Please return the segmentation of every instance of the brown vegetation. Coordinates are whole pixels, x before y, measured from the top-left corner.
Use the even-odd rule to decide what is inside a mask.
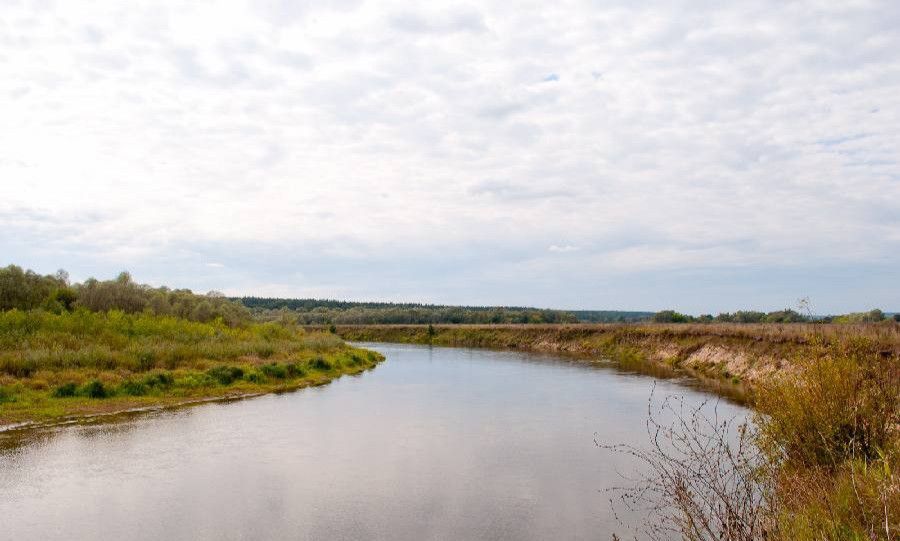
[[[336,326],[337,333],[348,340],[412,343],[467,347],[480,347],[573,354],[587,359],[608,358],[627,361],[647,361],[708,378],[750,385],[768,378],[776,372],[792,370],[796,357],[813,348],[813,339],[825,344],[842,343],[852,339],[865,339],[866,347],[874,354],[896,359],[900,356],[900,325],[890,320],[875,324],[585,324],[563,325],[417,325]]]

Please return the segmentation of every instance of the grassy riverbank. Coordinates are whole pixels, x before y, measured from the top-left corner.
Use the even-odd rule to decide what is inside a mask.
[[[173,405],[198,400],[280,391],[326,383],[341,375],[359,373],[384,360],[379,354],[349,346],[333,334],[306,331],[291,325],[249,323],[229,327],[221,319],[206,323],[148,313],[128,314],[119,311],[97,312],[80,309],[70,312],[53,313],[42,310],[0,312],[0,425],[121,411],[136,408]]]

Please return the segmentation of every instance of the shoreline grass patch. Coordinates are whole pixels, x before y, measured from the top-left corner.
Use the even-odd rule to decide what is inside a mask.
[[[333,334],[311,332],[290,324],[248,322],[232,327],[219,320],[202,322],[149,313],[93,312],[83,309],[57,313],[41,310],[0,312],[0,425],[171,403],[186,399],[214,398],[242,393],[261,393],[319,384],[342,375],[367,370],[384,359],[379,354],[352,347]]]

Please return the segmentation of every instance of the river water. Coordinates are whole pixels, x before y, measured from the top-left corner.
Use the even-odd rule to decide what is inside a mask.
[[[444,540],[610,539],[612,532],[628,533],[627,526],[640,518],[619,509],[616,521],[607,489],[625,483],[621,477],[638,467],[626,457],[597,448],[595,438],[608,443],[646,443],[647,401],[655,384],[654,398],[679,394],[691,405],[709,398],[703,391],[606,366],[590,366],[548,356],[510,352],[368,343],[388,359],[369,373],[340,379],[327,386],[284,394],[136,416],[111,423],[69,426],[0,434],[0,539],[157,539]],[[720,415],[743,415],[743,407],[719,402]]]

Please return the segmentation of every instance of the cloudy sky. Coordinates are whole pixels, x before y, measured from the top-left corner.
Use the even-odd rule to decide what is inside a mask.
[[[900,306],[900,1],[589,1],[448,3],[364,1],[102,2],[0,0],[0,265],[13,263],[47,273],[63,266],[74,278],[109,277],[126,268],[143,282],[243,294],[610,309],[680,309],[689,312],[783,308],[808,295],[818,313]]]

